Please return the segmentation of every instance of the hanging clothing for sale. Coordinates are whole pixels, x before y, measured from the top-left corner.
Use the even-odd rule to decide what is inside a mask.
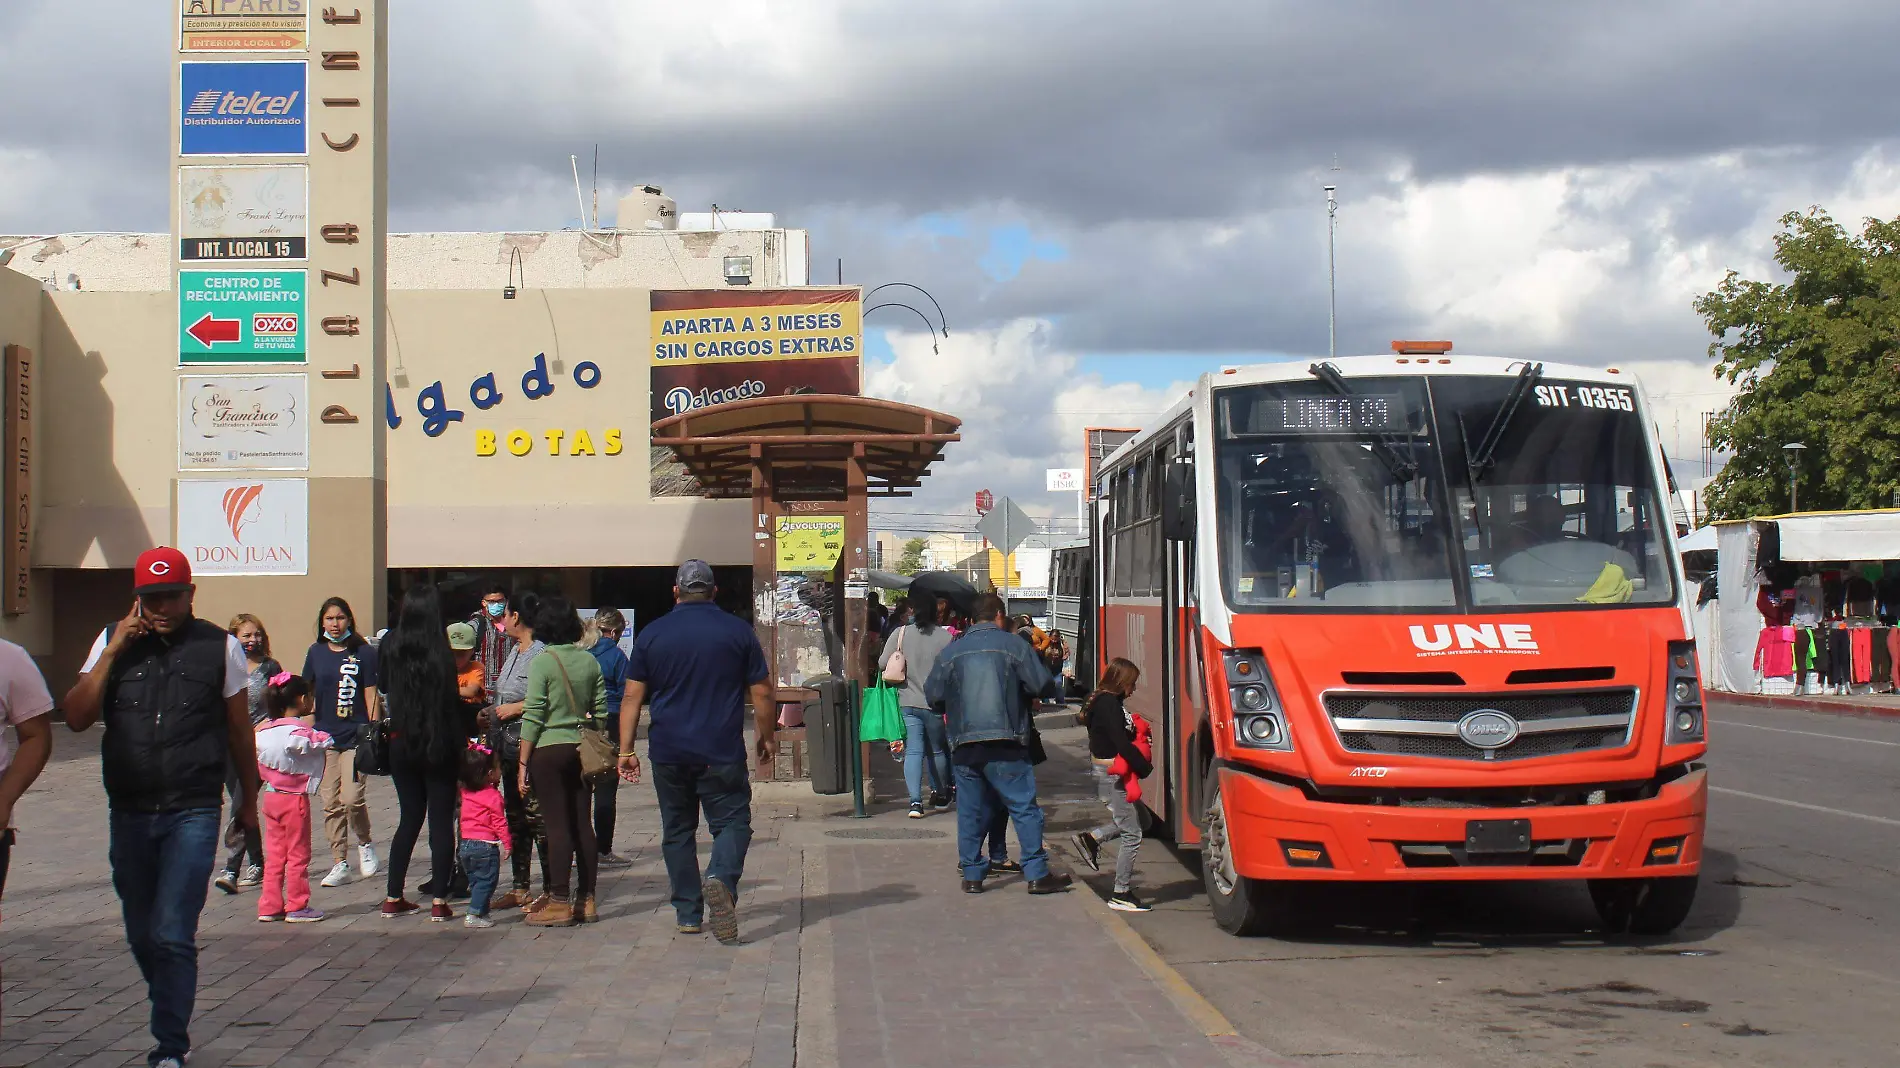
[[[1811,629],[1819,626],[1824,618],[1824,601],[1822,584],[1819,575],[1806,575],[1796,581],[1794,588],[1794,606],[1790,622],[1796,627]]]
[[[1836,628],[1828,631],[1828,649],[1829,663],[1825,678],[1828,685],[1843,686],[1849,682],[1851,674],[1852,649],[1850,631],[1840,628]]]
[[[1812,675],[1818,681],[1825,664],[1824,642],[1820,640],[1821,633],[1813,629],[1797,629],[1795,644],[1795,669],[1797,680],[1804,685]]]
[[[1872,583],[1863,576],[1857,574],[1848,576],[1845,584],[1846,606],[1846,615],[1850,618],[1868,618],[1874,615],[1875,592]]]
[[[1854,683],[1869,683],[1872,678],[1871,640],[1872,634],[1871,629],[1864,627],[1856,627],[1847,631],[1851,636],[1852,675],[1850,681]]]
[[[1828,675],[1830,663],[1828,633],[1824,628],[1807,632],[1811,652],[1812,666],[1817,680],[1824,682]]]
[[[1787,627],[1764,627],[1760,633],[1754,658],[1754,667],[1758,675],[1764,678],[1789,676],[1793,674],[1793,630]]]
[[[1900,692],[1900,627],[1895,627],[1888,630],[1886,642],[1891,668],[1891,682],[1894,689]]]
[[[1758,591],[1757,606],[1762,615],[1765,627],[1777,627],[1789,625],[1793,609],[1792,601],[1783,601],[1772,587],[1764,586]]]
[[[1885,689],[1892,674],[1892,660],[1889,641],[1893,628],[1885,627],[1868,628],[1871,650],[1871,663],[1869,683]]]

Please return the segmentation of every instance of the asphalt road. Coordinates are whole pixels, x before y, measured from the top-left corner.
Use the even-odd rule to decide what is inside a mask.
[[[1335,901],[1334,922],[1296,940],[1233,938],[1213,926],[1194,859],[1151,839],[1144,849],[1138,880],[1157,911],[1128,917],[1135,929],[1246,1035],[1283,1055],[1326,1065],[1437,1068],[1525,1064],[1635,1068],[1698,1066],[1900,1066],[1900,721],[1713,705],[1711,813],[1701,891],[1689,922],[1668,940],[1605,940],[1581,883],[1473,884],[1426,888],[1353,888]],[[1067,832],[1099,820],[1079,776],[1081,732],[1045,715],[1045,739],[1061,753],[1042,770],[1050,829],[1065,856]]]

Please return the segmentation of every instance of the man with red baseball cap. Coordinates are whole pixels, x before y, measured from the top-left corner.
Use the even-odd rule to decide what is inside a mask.
[[[244,828],[255,828],[259,781],[248,704],[248,665],[240,643],[222,628],[193,616],[191,566],[179,550],[161,546],[140,554],[134,571],[135,602],[128,615],[99,634],[79,680],[63,701],[67,723],[76,733],[103,719],[102,771],[109,802],[109,858],[130,946],[148,987],[154,1048],[147,1063],[158,1068],[180,1068],[191,1053],[188,1030],[197,988],[197,928],[217,850],[227,766],[235,768],[244,788],[237,819]]]

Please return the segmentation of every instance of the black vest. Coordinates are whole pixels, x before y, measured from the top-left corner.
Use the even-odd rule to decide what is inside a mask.
[[[110,805],[120,810],[148,813],[221,806],[228,760],[228,722],[224,692],[228,632],[206,621],[194,619],[170,641],[153,632],[129,644],[109,668],[103,703],[102,773]]]

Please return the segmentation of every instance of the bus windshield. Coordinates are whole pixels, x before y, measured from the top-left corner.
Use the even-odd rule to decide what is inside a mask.
[[[1347,394],[1316,380],[1228,388],[1216,394],[1217,516],[1223,582],[1229,602],[1240,610],[1394,611],[1553,605],[1667,603],[1674,595],[1653,468],[1631,388],[1542,380],[1498,426],[1496,449],[1476,470],[1469,461],[1502,412],[1515,379],[1488,375],[1343,379]]]

